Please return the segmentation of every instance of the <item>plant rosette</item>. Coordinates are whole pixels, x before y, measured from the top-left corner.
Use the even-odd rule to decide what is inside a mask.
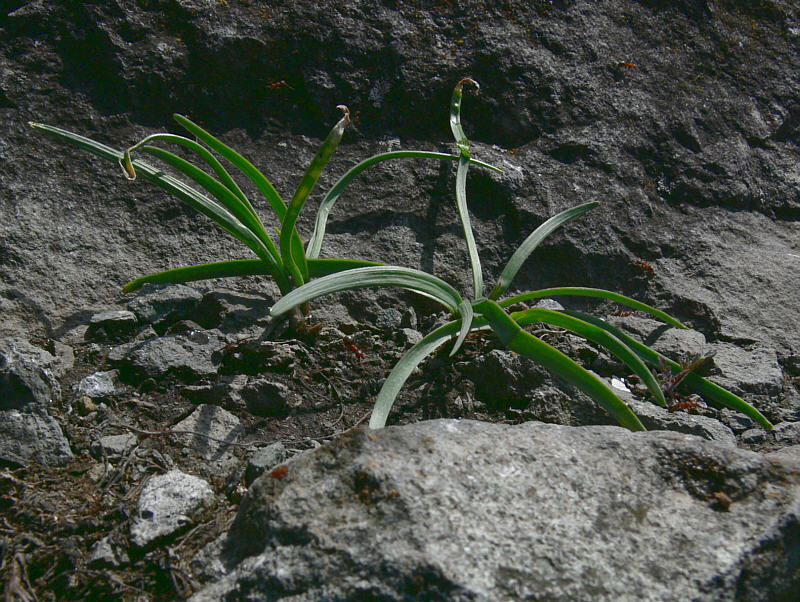
[[[509,313],[506,308],[525,301],[563,295],[593,297],[612,301],[646,313],[677,328],[687,328],[681,322],[656,308],[623,295],[602,289],[570,286],[525,292],[501,300],[524,263],[547,236],[574,218],[596,207],[600,203],[592,201],[564,211],[548,219],[531,233],[512,255],[491,292],[486,296],[479,257],[469,217],[466,196],[466,176],[471,162],[469,141],[462,127],[460,117],[463,88],[466,84],[478,85],[467,77],[455,86],[450,107],[450,123],[458,150],[458,164],[455,189],[456,203],[466,242],[472,274],[473,298],[467,301],[448,283],[432,274],[401,266],[366,266],[325,276],[303,285],[287,294],[272,307],[271,315],[278,316],[306,302],[331,293],[368,287],[401,287],[435,300],[451,312],[455,319],[430,333],[408,350],[390,372],[376,399],[370,422],[370,428],[377,429],[385,425],[395,399],[408,378],[421,362],[450,340],[456,339],[449,355],[454,356],[470,331],[491,329],[508,349],[537,361],[557,376],[574,385],[607,410],[619,424],[632,430],[645,430],[641,422],[624,401],[619,398],[605,382],[560,351],[524,329],[528,324],[543,323],[567,330],[606,348],[642,379],[657,404],[667,406],[664,393],[647,364],[657,369],[665,367],[682,376],[681,387],[701,395],[708,400],[743,413],[770,430],[773,426],[759,411],[739,397],[660,354],[599,318],[575,311],[535,308]]]

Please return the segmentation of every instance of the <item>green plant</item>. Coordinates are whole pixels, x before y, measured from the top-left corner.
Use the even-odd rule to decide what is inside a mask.
[[[213,220],[224,230],[248,246],[258,258],[216,262],[172,269],[140,277],[126,284],[122,290],[132,291],[147,283],[176,283],[223,277],[267,274],[273,278],[282,295],[314,278],[376,263],[357,260],[319,258],[327,220],[332,208],[347,186],[364,170],[380,162],[401,158],[431,158],[441,160],[458,160],[458,156],[426,151],[397,151],[375,155],[361,162],[346,172],[325,195],[318,209],[314,231],[305,250],[296,228],[297,219],[326,165],[337,147],[350,120],[348,108],[340,104],[343,116],[332,129],[309,166],[287,205],[271,183],[250,161],[186,117],[175,115],[175,120],[197,140],[169,133],[152,134],[123,152],[91,139],[54,126],[30,122],[31,127],[119,164],[128,180],[133,180],[140,174]],[[227,160],[249,179],[268,201],[278,220],[278,245],[274,243],[245,194],[211,151]],[[185,176],[200,188],[195,188],[149,164],[132,158],[132,153],[139,150],[156,157]],[[215,175],[161,147],[151,146],[152,142],[176,144],[194,153]],[[496,167],[476,161],[480,165],[492,169]]]
[[[456,200],[469,254],[474,293],[471,301],[467,301],[450,285],[434,275],[401,266],[368,266],[326,276],[304,285],[286,295],[275,304],[271,313],[276,316],[319,296],[339,291],[367,287],[395,286],[409,289],[438,301],[454,314],[456,319],[430,333],[408,350],[392,370],[377,397],[370,422],[371,428],[382,428],[399,391],[414,369],[428,356],[452,338],[457,338],[449,355],[455,354],[469,331],[491,328],[508,348],[540,363],[561,378],[575,385],[601,405],[622,425],[632,430],[644,430],[643,425],[627,405],[599,378],[553,347],[522,328],[532,323],[545,323],[568,330],[605,347],[642,379],[658,404],[666,406],[663,392],[646,363],[657,368],[665,364],[678,375],[683,368],[600,319],[582,313],[535,308],[509,313],[506,308],[525,301],[560,295],[588,296],[610,300],[647,313],[677,328],[686,328],[683,324],[660,310],[614,292],[594,288],[564,287],[531,291],[500,300],[527,258],[548,235],[570,220],[597,206],[598,202],[589,202],[567,210],[547,220],[525,239],[502,271],[497,284],[488,296],[484,294],[483,277],[466,203],[466,177],[470,162],[470,144],[460,123],[462,87],[474,81],[465,78],[455,87],[451,103],[450,122],[459,152],[456,180]],[[720,404],[748,415],[768,429],[772,428],[770,422],[754,408],[739,397],[691,372],[682,375],[683,385]]]

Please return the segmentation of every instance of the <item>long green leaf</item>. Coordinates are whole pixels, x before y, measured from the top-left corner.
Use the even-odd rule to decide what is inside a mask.
[[[286,292],[291,287],[283,274],[281,265],[267,247],[226,208],[183,182],[144,162],[137,160],[133,162],[137,172],[147,179],[169,192],[214,221],[227,232],[235,237],[252,249],[257,256],[273,268],[272,274],[281,290]],[[81,148],[119,164],[125,156],[123,152],[84,136],[53,126],[30,122],[31,127],[49,134],[60,140]]]
[[[546,323],[566,329],[603,346],[617,357],[642,379],[659,405],[666,406],[666,402],[662,391],[656,379],[637,354],[619,339],[607,331],[587,322],[561,312],[554,311],[542,308],[533,308],[511,314],[512,319],[521,326],[538,322]]]
[[[466,181],[470,160],[470,142],[461,126],[460,115],[463,85],[469,82],[479,88],[478,83],[469,78],[464,78],[455,86],[451,100],[450,121],[451,128],[460,154],[456,178],[456,203],[467,247],[473,279],[474,300],[484,297],[484,290],[482,270],[479,256],[469,215],[466,194]]]
[[[518,248],[514,253],[501,273],[498,283],[489,296],[490,299],[496,300],[505,292],[524,263],[531,254],[546,237],[561,226],[575,217],[598,206],[599,202],[589,202],[562,212],[548,219],[532,232]]]
[[[315,228],[307,247],[307,257],[314,258],[319,256],[325,233],[328,218],[331,210],[348,185],[362,172],[373,165],[380,162],[400,158],[429,158],[443,160],[457,161],[460,156],[436,152],[410,150],[412,151],[394,151],[375,155],[361,162],[346,172],[334,185],[328,192],[321,202],[316,215]],[[470,163],[502,173],[502,169],[470,157]]]
[[[253,182],[266,198],[275,212],[279,222],[283,223],[287,212],[287,206],[272,184],[251,162],[208,132],[187,118],[176,113],[173,118],[181,125],[234,165]],[[290,266],[299,266],[303,278],[307,277],[307,266],[301,240],[294,225],[291,229],[292,244],[292,253],[286,255],[280,259],[287,271]]]
[[[601,289],[582,287],[557,287],[527,292],[504,300],[499,303],[501,307],[508,307],[517,303],[535,299],[548,298],[554,296],[581,296],[607,299],[647,313],[678,328],[684,329],[688,328],[677,320],[664,312],[644,303],[617,293]]]
[[[248,204],[244,203],[239,197],[208,173],[174,154],[161,148],[145,145],[141,150],[158,158],[183,173],[202,187],[211,194],[259,239],[270,252],[276,260],[280,261],[280,254],[261,223]]]
[[[726,407],[744,414],[760,424],[768,430],[772,430],[773,426],[758,410],[739,397],[691,371],[684,379],[680,386],[685,389],[694,391]],[[679,373],[683,369],[679,364],[641,343],[624,332],[601,319],[582,312],[570,311],[563,312],[604,329],[618,338],[631,348],[646,362],[659,369],[663,360],[675,374]]]
[[[459,163],[456,178],[456,197],[457,207],[468,251],[470,264],[473,278],[473,299],[479,299],[483,297],[484,289],[482,271],[480,260],[469,215],[466,199],[466,178],[469,165],[469,157],[462,154]]]
[[[450,353],[450,357],[454,356],[461,346],[472,328],[472,324],[474,316],[474,311],[472,306],[468,301],[463,301],[459,306],[457,311],[461,318],[461,326],[459,334],[455,343]]]
[[[475,305],[475,310],[484,316],[506,346],[511,350],[535,360],[561,378],[573,384],[605,408],[621,425],[635,431],[646,429],[626,404],[606,385],[597,377],[583,368],[561,352],[524,330],[493,300],[485,300]]]
[[[459,322],[455,321],[438,328],[426,336],[407,351],[392,369],[378,394],[369,423],[370,428],[379,429],[384,427],[393,404],[399,392],[411,374],[422,361],[452,337],[457,335],[462,326]]]
[[[262,193],[270,204],[281,222],[284,218],[286,207],[285,203],[269,180],[248,160],[205,130],[184,116],[175,113],[174,120],[223,157],[228,160],[248,177]]]
[[[450,111],[450,124],[453,135],[462,155],[465,154],[469,157],[470,151],[470,142],[463,129],[460,118],[461,104],[463,93],[463,88],[465,84],[472,84],[478,89],[480,88],[479,84],[471,78],[462,78],[455,87],[451,98]]]
[[[148,136],[138,143],[124,152],[123,165],[127,175],[135,176],[135,172],[130,161],[130,153],[150,142],[159,140],[180,145],[198,154],[214,171],[220,180],[231,192],[237,196],[253,215],[258,219],[248,199],[221,163],[206,148],[195,141],[182,136],[166,133],[156,133]]]
[[[164,271],[140,277],[126,284],[123,288],[123,292],[130,292],[138,289],[146,283],[159,284],[171,284],[219,278],[264,275],[272,275],[272,268],[260,259],[240,259],[189,266]],[[379,265],[374,262],[343,259],[315,259],[309,261],[310,271],[314,278],[336,273],[350,269]]]
[[[294,278],[298,286],[304,283],[303,271],[304,265],[298,265],[292,251],[292,236],[298,216],[320,176],[341,140],[346,127],[350,122],[349,110],[343,104],[336,108],[342,109],[344,114],[340,121],[333,127],[309,166],[295,192],[284,217],[281,222],[281,230],[280,247],[285,265]],[[305,253],[301,259],[305,264]]]
[[[321,259],[317,258],[308,259],[309,271],[310,278],[318,278],[345,271],[365,267],[373,267],[383,265],[377,262],[361,260],[330,258]]]
[[[297,306],[321,296],[345,290],[369,287],[399,287],[408,289],[429,297],[440,302],[452,312],[457,313],[462,300],[456,290],[444,281],[430,274],[417,270],[395,266],[373,266],[349,270],[312,280],[287,294],[276,303],[271,312],[273,316],[280,315]]]

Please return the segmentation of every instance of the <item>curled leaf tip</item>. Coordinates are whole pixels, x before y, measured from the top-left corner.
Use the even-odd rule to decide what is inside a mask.
[[[340,109],[343,113],[343,118],[348,124],[350,121],[350,112],[347,106],[345,105],[337,105],[336,109]]]
[[[461,90],[465,84],[471,84],[475,86],[476,90],[480,90],[480,86],[477,81],[469,77],[464,77],[466,78],[461,79],[456,86],[457,89]]]
[[[131,160],[130,155],[130,150],[126,150],[123,155],[123,156],[118,162],[123,171],[124,176],[129,180],[132,181],[136,179],[136,173]]]

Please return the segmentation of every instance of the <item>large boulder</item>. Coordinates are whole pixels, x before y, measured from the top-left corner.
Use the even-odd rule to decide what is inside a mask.
[[[438,420],[374,432],[360,431],[291,461],[286,467],[264,475],[254,482],[221,549],[230,574],[196,596],[194,600],[318,600],[322,599],[441,600],[770,600],[789,599],[800,587],[799,544],[800,482],[798,456],[779,459],[682,434],[662,432],[633,433],[617,427],[566,427],[533,422],[515,426],[486,424],[470,421]]]

